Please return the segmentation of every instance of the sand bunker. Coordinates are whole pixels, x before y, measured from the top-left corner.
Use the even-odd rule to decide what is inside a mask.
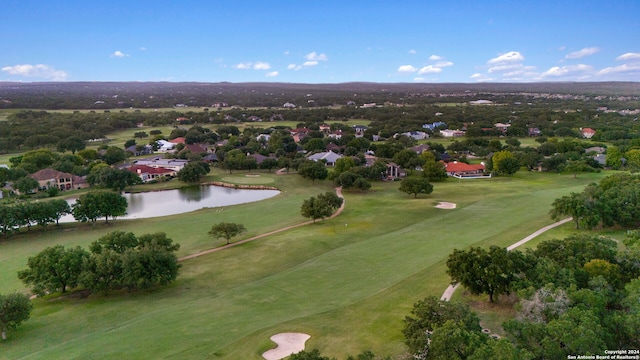
[[[442,209],[454,209],[456,208],[456,204],[454,203],[444,202],[440,202],[434,207]]]
[[[270,339],[278,345],[275,349],[270,350],[262,354],[263,357],[268,360],[279,360],[304,350],[306,342],[311,336],[303,333],[281,333],[273,336]]]

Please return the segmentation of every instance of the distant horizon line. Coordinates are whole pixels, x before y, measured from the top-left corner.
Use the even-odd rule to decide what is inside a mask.
[[[413,85],[417,86],[424,85],[471,85],[502,84],[518,85],[539,84],[587,84],[610,83],[617,83],[640,84],[640,81],[622,81],[618,80],[596,81],[546,81],[524,82],[504,82],[498,81],[476,82],[386,82],[364,81],[331,82],[317,83],[293,82],[257,81],[242,81],[238,82],[226,81],[177,81],[155,80],[88,80],[66,81],[28,81],[0,80],[0,84],[63,84],[86,83],[158,83],[181,84],[187,83],[206,84],[278,84],[301,85],[331,85],[354,84],[379,84],[402,85]]]

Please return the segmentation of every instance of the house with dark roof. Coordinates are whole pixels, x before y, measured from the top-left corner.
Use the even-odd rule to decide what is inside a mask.
[[[411,148],[411,150],[412,150],[418,154],[421,154],[427,151],[429,151],[430,147],[429,145],[425,144],[421,144]]]
[[[145,145],[142,148],[138,149],[138,145],[133,145],[131,146],[126,148],[125,151],[129,152],[133,156],[137,156],[148,155],[153,153],[153,148],[149,145]]]
[[[186,144],[185,147],[185,149],[189,150],[192,154],[202,154],[207,152],[206,148],[198,144]]]
[[[69,190],[86,188],[90,186],[85,179],[76,175],[49,168],[47,169],[43,169],[28,176],[39,182],[38,183],[39,189],[47,189],[52,187],[56,187],[60,190]]]

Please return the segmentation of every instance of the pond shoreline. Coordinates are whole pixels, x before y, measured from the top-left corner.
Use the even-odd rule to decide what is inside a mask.
[[[188,187],[195,186],[217,186],[221,187],[238,189],[255,190],[273,190],[280,191],[280,189],[276,187],[270,186],[259,185],[243,184],[235,184],[218,181],[210,181],[212,182],[207,182],[189,185],[166,189],[151,189],[136,191],[124,191],[124,193],[129,194],[135,194],[149,192],[155,192],[171,190],[175,190]]]

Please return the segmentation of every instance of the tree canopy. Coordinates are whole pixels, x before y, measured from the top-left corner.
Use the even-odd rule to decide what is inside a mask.
[[[0,328],[2,335],[2,340],[7,340],[7,331],[11,329],[15,329],[25,321],[29,319],[33,306],[28,296],[18,293],[14,293],[6,295],[0,295]]]
[[[234,237],[239,235],[242,233],[246,232],[246,228],[241,224],[225,222],[221,222],[212,226],[208,233],[215,238],[224,238],[227,244],[230,244],[230,240]]]

